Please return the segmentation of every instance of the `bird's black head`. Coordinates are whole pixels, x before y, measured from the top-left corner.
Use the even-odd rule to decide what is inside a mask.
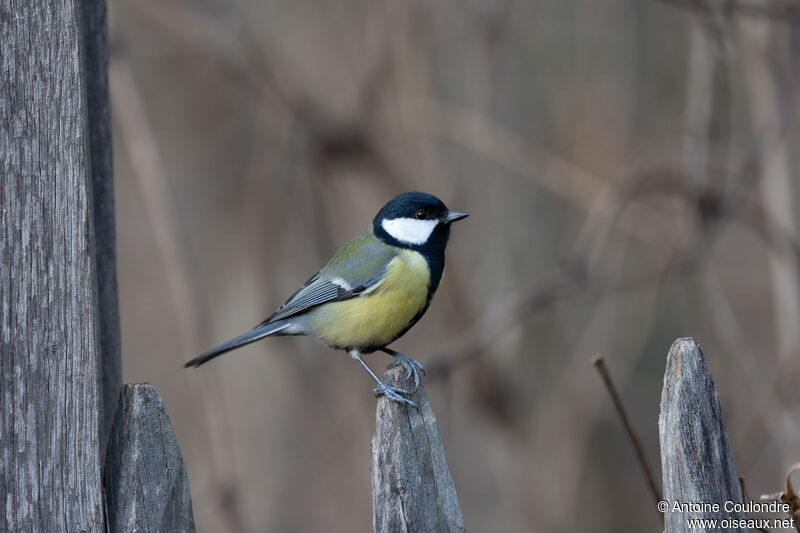
[[[432,195],[420,192],[413,191],[401,194],[390,201],[378,212],[373,222],[373,230],[376,236],[388,244],[395,246],[417,250],[427,257],[430,262],[431,258],[442,256],[449,237],[450,224],[467,216],[467,213],[448,210],[440,199]]]

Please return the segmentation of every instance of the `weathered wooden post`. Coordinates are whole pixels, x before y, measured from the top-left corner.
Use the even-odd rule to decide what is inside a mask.
[[[453,481],[448,467],[435,417],[425,394],[422,383],[411,398],[420,409],[401,405],[385,398],[379,398],[376,410],[376,432],[372,441],[373,529],[375,533],[463,533],[465,528]],[[396,367],[386,373],[384,378],[388,383],[408,389],[414,384],[405,378],[405,368]]]
[[[693,338],[682,338],[675,341],[669,351],[662,392],[659,425],[663,486],[665,529],[665,533],[708,531],[747,531],[746,527],[724,527],[723,520],[745,520],[745,513],[725,510],[725,502],[742,503],[742,495],[724,423],[716,389],[699,344]],[[688,521],[693,519],[717,520],[716,525],[695,523],[694,528]]]
[[[156,389],[150,384],[127,384],[123,387],[109,443],[105,475],[108,521],[111,532],[171,532],[190,533],[195,531],[187,472],[180,450],[165,408]]]
[[[0,230],[0,391],[3,406],[0,415],[0,497],[4,510],[0,518],[0,531],[104,531],[101,468],[101,404],[90,157],[81,40],[81,7],[77,1],[4,1],[0,27]]]
[[[106,16],[104,0],[10,1],[0,7],[0,278],[0,497],[4,510],[0,518],[0,531],[107,532],[103,501],[103,460],[105,444],[119,397],[120,367],[109,108],[108,104]],[[153,388],[133,386],[124,390],[114,441],[105,470],[111,498],[110,531],[194,531],[185,469],[163,406]]]

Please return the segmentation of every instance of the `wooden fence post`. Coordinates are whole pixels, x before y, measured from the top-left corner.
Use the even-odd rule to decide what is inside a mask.
[[[0,31],[0,217],[0,393],[3,407],[0,416],[0,498],[4,510],[0,516],[0,531],[104,531],[101,472],[101,407],[90,157],[83,65],[80,3],[73,1],[28,0],[3,2]]]
[[[180,450],[165,408],[156,389],[150,384],[127,384],[123,386],[109,443],[105,472],[105,479],[109,526],[111,532],[154,532],[191,533],[195,531],[187,472]]]
[[[384,397],[380,398],[376,410],[376,432],[372,440],[373,529],[375,533],[463,533],[465,528],[453,481],[448,467],[435,417],[425,394],[422,383],[411,398],[420,409],[399,404]],[[395,367],[386,373],[384,379],[390,384],[411,389],[412,383],[405,378],[405,368]]]
[[[742,495],[724,423],[716,389],[699,344],[693,338],[681,338],[674,342],[668,355],[661,400],[661,411],[659,419],[659,430],[662,464],[663,496],[667,506],[664,516],[666,533],[708,531],[723,530],[723,525],[690,528],[688,519],[708,519],[720,521],[724,519],[745,520],[744,512],[729,512],[724,509],[725,501],[742,504]],[[694,509],[686,508],[673,512],[674,504],[715,504],[720,507],[716,511],[706,506]],[[747,531],[746,528],[727,527],[725,531]]]
[[[0,28],[0,182],[0,482],[0,531],[105,532],[102,468],[106,440],[119,396],[120,366],[109,108],[108,104],[106,15],[105,0],[12,1],[3,4]],[[107,481],[116,491],[110,497],[113,531],[194,531],[186,471],[165,411],[154,388],[133,386],[124,389],[121,418],[107,465]],[[130,511],[129,501],[140,505],[139,514]],[[139,454],[135,462],[128,453],[133,449]]]

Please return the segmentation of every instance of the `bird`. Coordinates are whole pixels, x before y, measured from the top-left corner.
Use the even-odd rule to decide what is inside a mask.
[[[373,391],[376,397],[382,395],[400,404],[416,405],[408,396],[419,387],[420,375],[425,370],[420,362],[388,347],[415,325],[427,310],[442,280],[445,263],[445,250],[449,237],[451,224],[468,216],[466,212],[449,210],[441,200],[434,195],[412,190],[398,195],[383,206],[366,229],[343,246],[322,269],[312,276],[273,313],[252,330],[209,350],[186,363],[184,367],[197,367],[229,351],[271,336],[311,335],[334,350],[344,350],[367,371],[377,384]],[[385,352],[395,358],[388,368],[401,365],[406,369],[408,379],[414,378],[414,389],[408,390],[388,384],[379,378],[364,361],[363,356],[377,351]]]

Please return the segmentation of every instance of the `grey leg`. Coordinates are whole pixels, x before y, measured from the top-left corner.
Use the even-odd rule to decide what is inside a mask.
[[[395,366],[402,365],[407,370],[409,378],[413,376],[415,384],[414,390],[418,389],[420,382],[420,371],[424,375],[425,371],[423,366],[420,362],[405,355],[397,351],[384,347],[380,350],[394,357],[394,361],[387,366],[387,369]]]
[[[348,353],[350,357],[359,362],[362,366],[379,385],[373,391],[376,397],[383,395],[396,402],[403,404],[408,404],[417,407],[416,403],[402,395],[409,395],[412,392],[391,385],[379,379],[376,375],[363,360],[361,354],[358,350],[350,350]]]

